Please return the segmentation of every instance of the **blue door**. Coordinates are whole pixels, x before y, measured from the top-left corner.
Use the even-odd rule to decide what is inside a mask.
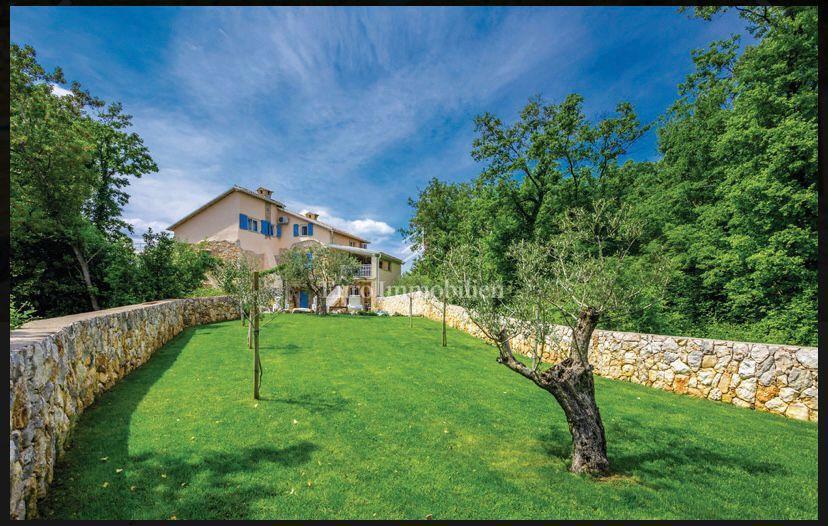
[[[306,291],[300,291],[299,304],[300,308],[308,308],[308,295]]]

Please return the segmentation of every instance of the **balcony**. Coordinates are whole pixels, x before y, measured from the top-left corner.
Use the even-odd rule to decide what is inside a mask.
[[[372,264],[361,264],[359,269],[357,273],[357,277],[362,278],[372,278]]]

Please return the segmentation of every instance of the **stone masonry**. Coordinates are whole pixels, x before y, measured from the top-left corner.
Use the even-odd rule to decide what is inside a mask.
[[[238,309],[229,297],[214,297],[160,301],[27,323],[10,334],[10,517],[15,520],[36,517],[38,499],[44,496],[52,480],[55,461],[67,445],[67,439],[79,414],[102,393],[114,385],[127,374],[147,361],[153,353],[188,326],[238,318]]]
[[[779,414],[795,419],[818,421],[818,349],[814,347],[738,342],[687,337],[596,330],[593,335],[589,358],[596,374],[608,378],[628,381],[669,391]],[[447,324],[477,337],[484,337],[461,306],[449,305],[447,309]],[[442,319],[440,304],[421,292],[413,292],[413,314],[437,321]],[[409,295],[378,298],[375,307],[393,314],[409,315]],[[547,340],[547,349],[569,345],[571,330],[561,326],[555,339]],[[517,338],[513,342],[514,351],[525,355],[534,343],[528,338]],[[544,361],[555,362],[560,358],[555,351],[544,354]]]

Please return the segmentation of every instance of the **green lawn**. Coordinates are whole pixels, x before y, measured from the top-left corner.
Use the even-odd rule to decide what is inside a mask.
[[[82,414],[70,449],[58,467],[50,495],[40,508],[43,517],[147,519],[176,518],[432,518],[817,518],[817,425],[697,399],[626,383],[597,378],[596,390],[606,429],[610,459],[616,475],[600,481],[567,472],[570,440],[564,416],[550,395],[495,362],[495,350],[466,334],[449,330],[449,348],[440,348],[439,324],[424,319],[388,318],[334,316],[323,318],[297,314],[277,316],[262,330],[263,400],[252,400],[252,352],[245,348],[245,331],[236,320],[186,330]]]

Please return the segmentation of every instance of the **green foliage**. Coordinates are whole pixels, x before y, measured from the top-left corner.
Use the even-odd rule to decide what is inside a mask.
[[[119,102],[108,105],[91,95],[73,81],[70,95],[58,96],[52,92],[52,84],[66,83],[61,70],[47,72],[39,65],[33,47],[12,44],[10,52],[10,152],[11,286],[15,296],[32,305],[39,315],[54,316],[162,297],[166,293],[188,291],[199,278],[186,270],[198,271],[198,262],[184,260],[192,255],[185,250],[179,250],[171,266],[162,267],[165,271],[175,267],[172,277],[183,280],[177,285],[160,285],[161,275],[151,284],[140,283],[141,258],[136,259],[131,241],[122,232],[132,230],[120,216],[122,208],[129,200],[124,190],[130,179],[158,170],[139,136],[129,131],[131,116],[123,114]]]
[[[167,232],[155,233],[150,229],[143,236],[145,247],[137,256],[139,283],[144,291],[144,296],[147,300],[184,297],[201,285],[205,278],[205,274],[217,266],[218,261],[207,252],[187,243],[174,240]]]
[[[383,290],[384,296],[390,296],[423,290],[427,289],[435,284],[435,280],[423,270],[425,266],[417,266],[399,277],[394,283]],[[432,263],[432,268],[436,268],[436,263]]]
[[[816,345],[817,283],[817,10],[812,7],[737,7],[758,42],[740,52],[737,36],[693,52],[695,69],[679,87],[678,98],[659,123],[658,136],[662,156],[657,162],[621,162],[629,147],[648,127],[640,125],[629,103],[618,104],[615,115],[594,123],[583,114],[581,97],[572,95],[556,105],[531,98],[515,123],[508,125],[489,113],[476,118],[477,134],[472,150],[473,157],[486,165],[473,186],[432,182],[412,205],[416,210],[409,228],[403,231],[423,254],[413,267],[436,277],[438,263],[451,245],[480,239],[504,282],[515,280],[514,262],[508,258],[509,248],[520,241],[553,239],[561,233],[559,219],[570,211],[606,197],[624,202],[643,227],[638,243],[633,248],[627,263],[638,272],[637,282],[647,284],[648,257],[661,253],[668,261],[669,286],[665,298],[644,309],[608,313],[600,325],[605,328]],[[726,8],[698,7],[696,15],[708,20]],[[451,195],[463,195],[462,207],[441,209]]]
[[[569,430],[561,409],[549,405],[548,395],[496,363],[493,348],[463,332],[449,328],[450,347],[444,350],[434,336],[440,324],[422,318],[388,317],[277,315],[262,321],[264,383],[260,402],[250,400],[251,355],[243,346],[244,329],[236,320],[187,329],[84,411],[40,511],[42,517],[61,519],[319,519],[490,519],[752,519],[817,518],[819,506],[819,429],[815,422],[803,422],[596,376],[596,394],[611,445],[608,456],[620,475],[602,480],[568,474]]]
[[[29,321],[35,319],[35,311],[29,304],[25,302],[17,304],[13,296],[10,296],[9,300],[10,316],[10,326],[12,330],[17,328]]]
[[[460,229],[465,223],[462,218],[467,212],[470,188],[466,185],[444,183],[433,177],[426,188],[422,190],[416,200],[409,198],[409,205],[415,210],[407,228],[401,229],[401,233],[408,238],[414,251],[422,251],[423,256],[416,260],[410,273],[424,275],[433,270],[439,265],[437,255],[445,253],[458,236],[464,237]]]

